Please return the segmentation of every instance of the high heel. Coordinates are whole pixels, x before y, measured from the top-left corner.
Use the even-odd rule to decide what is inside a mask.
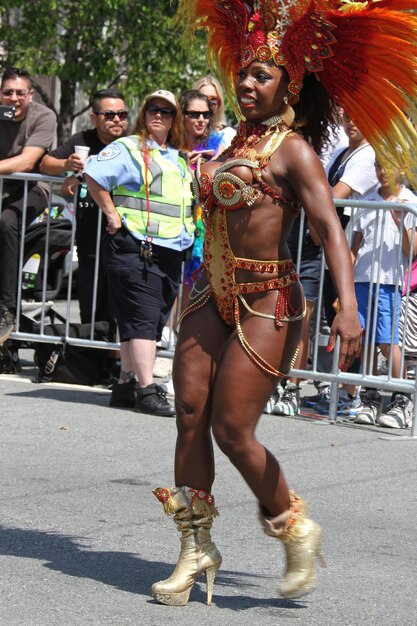
[[[155,489],[153,493],[163,503],[165,514],[174,515],[174,520],[181,535],[181,548],[177,564],[172,574],[168,579],[154,583],[152,587],[152,594],[155,600],[163,604],[174,606],[182,606],[187,604],[191,590],[196,580],[204,572],[206,576],[207,598],[207,605],[211,604],[215,578],[222,561],[221,555],[212,541],[210,533],[213,520],[218,514],[214,501],[214,497],[202,490],[196,490],[186,487],[169,489]]]
[[[222,562],[219,563],[210,567],[205,570],[206,578],[207,602],[207,605],[211,605],[213,592],[215,578]]]
[[[319,559],[322,566],[326,566],[325,560],[321,548],[323,536],[323,531],[318,523],[306,517],[306,506],[303,500],[290,490],[290,509],[275,518],[266,517],[260,512],[260,518],[266,534],[279,539],[283,542],[286,555],[286,570],[278,590],[282,597],[293,599],[301,597],[313,591],[316,587],[316,560]]]

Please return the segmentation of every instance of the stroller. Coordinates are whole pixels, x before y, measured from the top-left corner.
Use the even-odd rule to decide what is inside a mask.
[[[22,299],[40,301],[42,300],[42,286],[45,261],[45,246],[47,231],[47,221],[34,222],[26,229],[23,266],[22,273]],[[64,262],[66,255],[70,252],[72,223],[67,219],[57,218],[50,221],[48,256],[48,265],[46,295],[47,300],[56,299],[62,287],[64,274]]]
[[[35,304],[42,301],[42,293],[43,273],[45,262],[45,246],[47,231],[47,221],[40,221],[32,223],[26,230],[22,276],[22,309],[20,319],[20,327],[23,332],[32,332],[35,324],[33,319],[34,311],[40,307]],[[72,225],[70,220],[61,218],[50,219],[49,245],[47,250],[48,258],[48,266],[46,292],[45,297],[47,301],[56,299],[62,287],[64,274],[64,261],[71,248],[71,233]],[[21,369],[18,351],[19,347],[27,347],[31,344],[7,340],[0,349],[0,373],[18,373]],[[49,314],[53,323],[57,317],[62,323],[66,320],[56,312],[52,310]]]

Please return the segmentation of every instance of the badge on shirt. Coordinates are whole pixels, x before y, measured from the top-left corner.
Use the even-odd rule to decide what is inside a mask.
[[[97,158],[98,161],[110,160],[116,157],[121,153],[120,149],[117,145],[113,144],[110,144],[103,149],[102,149]]]

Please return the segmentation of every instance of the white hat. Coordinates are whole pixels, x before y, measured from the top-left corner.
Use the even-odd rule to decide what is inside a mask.
[[[146,103],[153,99],[158,98],[162,99],[169,103],[170,104],[177,110],[178,106],[176,99],[173,93],[169,91],[161,89],[150,94],[145,97],[145,103]]]

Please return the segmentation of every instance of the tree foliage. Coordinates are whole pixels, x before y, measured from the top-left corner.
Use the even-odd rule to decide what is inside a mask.
[[[2,0],[0,8],[0,62],[3,67],[14,65],[26,69],[34,76],[55,76],[60,79],[61,87],[60,107],[57,112],[59,123],[58,134],[59,142],[70,134],[72,120],[83,111],[75,109],[77,87],[81,86],[84,92],[90,94],[98,89],[116,86],[125,93],[130,103],[159,88],[169,89],[178,94],[196,78],[207,73],[208,69],[205,57],[205,44],[203,36],[197,37],[189,49],[184,49],[181,32],[174,24],[175,4],[167,0]],[[46,93],[40,93],[47,105],[54,109],[53,104]]]

